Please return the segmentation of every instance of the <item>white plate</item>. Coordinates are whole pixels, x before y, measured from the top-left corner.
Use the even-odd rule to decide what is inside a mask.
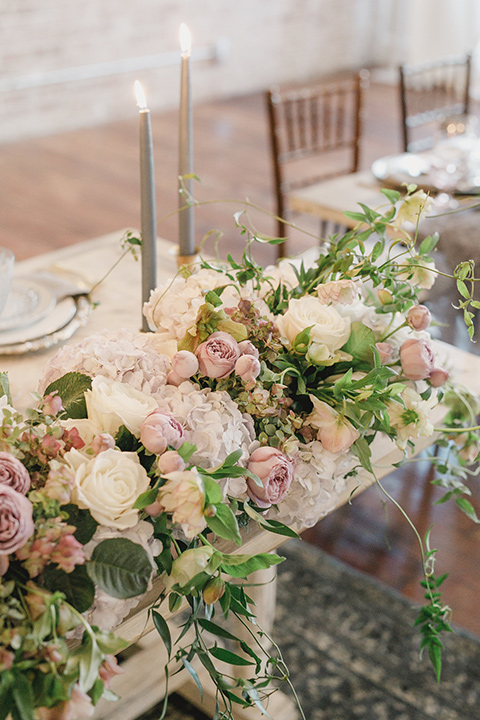
[[[3,334],[36,324],[53,310],[56,304],[56,298],[50,289],[43,284],[30,278],[14,278],[12,284],[5,307],[0,317],[0,342],[3,342]]]

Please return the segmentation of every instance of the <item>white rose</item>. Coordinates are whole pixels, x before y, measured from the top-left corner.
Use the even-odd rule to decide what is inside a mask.
[[[311,327],[310,339],[313,344],[326,346],[330,353],[342,347],[348,340],[350,333],[350,318],[342,317],[334,307],[325,305],[317,298],[310,295],[297,299],[291,299],[286,313],[282,316],[277,316],[275,322],[281,334],[292,344],[296,336],[306,328]]]
[[[92,382],[92,389],[85,392],[88,416],[102,431],[114,435],[121,425],[125,425],[129,431],[138,437],[140,433],[140,427],[147,415],[157,408],[157,404],[153,398],[127,384],[119,383],[101,376],[96,376]]]
[[[89,460],[81,453],[74,449],[65,454],[65,459],[75,473],[75,484],[72,494],[72,500],[82,509],[89,509],[94,519],[100,524],[121,529],[132,527],[138,522],[138,511],[133,506],[139,495],[149,488],[149,479],[145,469],[141,466],[137,454],[109,449]]]

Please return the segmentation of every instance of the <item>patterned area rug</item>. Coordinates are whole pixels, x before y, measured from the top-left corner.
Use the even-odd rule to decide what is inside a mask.
[[[273,635],[281,648],[289,668],[307,720],[465,720],[478,720],[480,716],[480,639],[458,630],[445,638],[444,665],[441,684],[437,684],[428,660],[418,658],[419,636],[413,624],[416,613],[405,599],[379,583],[331,558],[317,548],[298,541],[289,541],[279,551],[288,559],[279,566],[277,613]],[[205,715],[194,709],[178,697],[172,695],[168,720],[208,720]],[[141,720],[157,720],[158,706],[142,716]]]

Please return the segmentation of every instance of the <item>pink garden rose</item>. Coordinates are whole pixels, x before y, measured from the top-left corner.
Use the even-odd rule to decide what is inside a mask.
[[[147,450],[155,454],[160,454],[164,452],[169,445],[177,449],[182,445],[186,438],[184,430],[180,423],[169,413],[157,408],[147,416],[140,428],[140,440]]]
[[[23,464],[15,456],[8,452],[0,452],[0,484],[8,485],[18,492],[24,495],[28,492],[31,483],[29,473]]]
[[[255,450],[251,455],[248,464],[248,469],[261,480],[263,487],[258,486],[251,478],[247,478],[247,492],[251,499],[261,508],[267,508],[282,501],[285,497],[293,480],[293,462],[282,452],[272,447],[264,446]]]
[[[448,380],[449,376],[448,371],[440,367],[434,367],[434,368],[428,377],[430,383],[434,388],[440,387]]]
[[[235,365],[235,373],[245,382],[250,382],[256,379],[260,373],[261,368],[260,361],[253,355],[245,354],[238,359]]]
[[[406,318],[409,325],[414,329],[418,331],[425,330],[429,327],[431,320],[431,314],[429,310],[426,306],[422,305],[418,305],[411,308],[409,310]]]
[[[400,358],[403,371],[406,377],[411,380],[419,380],[428,378],[434,368],[435,358],[433,350],[430,344],[427,340],[419,339],[409,339],[402,344],[400,351]]]
[[[237,341],[228,333],[221,331],[216,331],[206,341],[200,344],[196,350],[196,354],[198,359],[200,372],[207,377],[220,379],[226,377],[231,374],[240,355],[240,351]]]
[[[22,494],[13,489],[10,485],[0,484],[0,554],[8,554],[13,552],[22,547],[26,542],[34,533],[34,525],[32,515],[33,508],[31,502]]]

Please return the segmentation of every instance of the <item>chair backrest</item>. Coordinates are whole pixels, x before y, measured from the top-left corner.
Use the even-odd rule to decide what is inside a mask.
[[[436,126],[441,119],[453,115],[468,113],[470,97],[471,55],[465,54],[418,65],[400,65],[399,70],[403,138],[404,150],[415,152],[431,147]],[[415,130],[421,128],[420,133]]]
[[[351,75],[283,89],[275,86],[266,92],[271,152],[276,200],[276,212],[279,217],[285,219],[288,212],[288,193],[297,188],[308,186],[337,175],[355,172],[359,164],[359,143],[361,132],[362,91],[367,81],[368,70]],[[285,223],[278,222],[277,235],[282,238],[287,236]],[[319,155],[324,156],[320,165],[317,159]]]

